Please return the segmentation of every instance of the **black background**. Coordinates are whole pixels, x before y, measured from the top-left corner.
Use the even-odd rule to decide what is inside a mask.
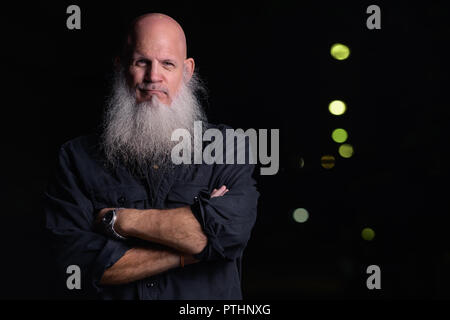
[[[42,195],[54,165],[59,146],[67,140],[96,130],[99,126],[114,54],[124,29],[132,18],[147,12],[163,12],[175,18],[185,30],[188,40],[188,54],[196,60],[197,70],[208,86],[209,97],[205,104],[211,122],[228,124],[235,128],[280,128],[280,170],[276,176],[258,176],[259,202],[258,219],[244,257],[243,292],[246,299],[450,298],[450,266],[448,186],[448,64],[446,46],[449,36],[449,6],[438,2],[410,3],[406,1],[384,2],[312,2],[261,1],[251,4],[242,2],[194,2],[142,1],[106,2],[62,1],[58,3],[10,3],[1,6],[2,54],[2,181],[0,298],[52,299],[52,266],[42,229]],[[353,158],[343,159],[337,153],[338,146],[329,136],[336,127],[346,128],[355,151]],[[68,30],[66,8],[73,3],[81,7],[81,30]],[[381,30],[368,30],[366,8],[373,3],[381,7]],[[381,268],[381,290],[368,290],[366,268],[373,263]],[[351,51],[349,59],[337,62],[328,52],[336,41],[348,45]],[[349,110],[338,118],[328,113],[328,103],[336,98],[346,101]],[[307,223],[299,224],[292,219],[292,211],[300,206],[307,209],[311,215]],[[321,166],[319,158],[326,153],[336,156],[336,166],[328,171]],[[360,231],[369,226],[377,232],[373,241],[363,241]],[[298,164],[302,157],[305,163],[302,169]]]

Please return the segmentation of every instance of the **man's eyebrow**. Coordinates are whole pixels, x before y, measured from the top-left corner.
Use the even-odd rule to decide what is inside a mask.
[[[132,56],[135,58],[143,58],[149,60],[149,58],[144,54],[138,51],[134,51]],[[164,61],[175,63],[176,63],[177,60],[175,58],[171,57],[166,57],[168,58],[162,58],[157,60]]]
[[[132,55],[133,57],[140,58],[144,58],[148,59],[148,57],[144,54],[137,51],[134,51]]]
[[[170,62],[174,64],[176,64],[176,60],[174,59],[168,58],[162,59],[163,62]]]

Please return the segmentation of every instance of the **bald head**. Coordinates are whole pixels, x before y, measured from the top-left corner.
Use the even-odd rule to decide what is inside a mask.
[[[174,19],[166,15],[159,13],[150,13],[138,17],[133,22],[127,37],[126,50],[123,63],[127,70],[129,87],[136,92],[137,103],[149,100],[156,97],[165,104],[169,105],[178,91],[183,80],[187,81],[191,78],[194,71],[194,60],[187,57],[186,37],[182,28]]]
[[[173,45],[177,46],[184,58],[186,58],[187,52],[186,38],[183,29],[176,20],[164,14],[158,13],[150,13],[137,17],[132,23],[130,32],[128,35],[128,46],[135,46],[147,41],[151,38],[160,38],[161,41],[171,41]]]

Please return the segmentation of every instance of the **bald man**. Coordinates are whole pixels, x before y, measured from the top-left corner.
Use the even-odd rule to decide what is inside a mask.
[[[227,126],[208,124],[195,92],[203,88],[195,72],[195,61],[187,56],[186,39],[182,27],[168,15],[152,13],[141,16],[134,20],[128,33],[122,53],[116,60],[112,90],[107,105],[102,133],[72,139],[61,146],[56,170],[45,194],[46,227],[51,237],[59,276],[58,284],[66,294],[88,298],[113,299],[242,299],[241,282],[241,268],[242,256],[255,221],[258,194],[253,177],[254,166],[250,164],[173,164],[170,155],[175,143],[171,138],[172,131],[181,128],[193,134],[194,121],[203,121],[204,127],[222,130],[224,137]],[[79,274],[70,274],[68,266],[79,266]],[[206,144],[193,147],[203,149]]]

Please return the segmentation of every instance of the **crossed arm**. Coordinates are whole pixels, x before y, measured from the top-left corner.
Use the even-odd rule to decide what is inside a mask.
[[[192,255],[200,253],[207,244],[207,238],[189,206],[172,209],[150,209],[146,210],[130,209],[122,209],[118,211],[115,227],[116,231],[123,236],[136,238],[163,245],[163,248],[150,248],[136,247],[129,250],[113,265],[105,271],[100,281],[102,285],[122,284],[145,278],[179,266],[181,257],[183,255],[185,265],[197,262]],[[222,196],[228,191],[225,185],[212,191],[211,198]],[[110,208],[104,208],[98,214],[98,220],[100,220]]]

